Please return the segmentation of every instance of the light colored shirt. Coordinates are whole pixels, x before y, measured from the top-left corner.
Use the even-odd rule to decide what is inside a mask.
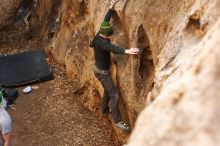
[[[5,134],[11,131],[12,129],[12,121],[7,111],[2,107],[0,107],[0,132],[1,130],[2,134]]]

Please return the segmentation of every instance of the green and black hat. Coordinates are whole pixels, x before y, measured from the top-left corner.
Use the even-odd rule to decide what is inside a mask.
[[[109,36],[113,35],[113,29],[110,23],[105,21],[101,24],[100,31],[100,32],[102,35]]]

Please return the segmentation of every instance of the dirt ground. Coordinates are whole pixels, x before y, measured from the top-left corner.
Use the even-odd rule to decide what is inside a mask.
[[[71,89],[73,85],[65,73],[65,67],[59,64],[52,58],[50,58],[52,67],[54,74],[54,79],[50,81],[45,82],[32,85],[36,88],[29,94],[22,93],[23,87],[19,87],[19,96],[14,105],[13,106],[17,109],[15,110],[10,107],[9,112],[13,121],[13,142],[14,146],[87,146],[116,146],[120,144],[117,141],[108,119],[101,115],[93,113],[85,106],[85,95],[81,92],[74,93]],[[25,35],[24,27],[12,27],[0,31],[0,55],[6,55],[26,51],[44,48],[39,37],[35,36],[28,41]]]

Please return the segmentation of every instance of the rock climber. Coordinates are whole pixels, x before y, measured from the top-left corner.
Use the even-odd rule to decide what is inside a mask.
[[[2,136],[0,138],[0,146],[12,146],[11,141],[11,136],[12,126],[12,122],[10,117],[8,113],[5,109],[6,105],[7,104],[5,99],[3,98],[3,94],[1,89],[0,91],[0,130],[2,134]]]
[[[121,120],[121,117],[119,107],[118,108],[119,92],[117,87],[114,83],[110,74],[109,70],[111,61],[110,54],[112,52],[116,54],[138,54],[140,49],[136,48],[125,49],[111,43],[110,39],[113,34],[113,29],[110,23],[110,20],[114,10],[113,9],[115,2],[116,1],[112,0],[110,4],[110,7],[102,23],[99,31],[93,39],[89,47],[93,47],[94,49],[95,62],[94,71],[95,77],[99,80],[102,85],[104,89],[104,92],[102,106],[102,113],[105,114],[112,112],[113,119],[115,123],[115,126],[127,131],[128,130],[130,129],[128,125]],[[110,111],[109,104],[108,106],[110,99],[111,101],[111,109]]]

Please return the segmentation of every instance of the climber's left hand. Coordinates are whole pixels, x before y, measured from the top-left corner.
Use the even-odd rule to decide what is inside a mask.
[[[110,9],[112,9],[114,7],[115,1],[116,0],[111,0],[110,5]]]

